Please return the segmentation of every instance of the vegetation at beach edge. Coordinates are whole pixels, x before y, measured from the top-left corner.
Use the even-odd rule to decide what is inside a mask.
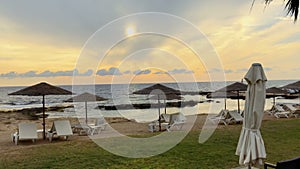
[[[154,157],[135,159],[127,158],[114,155],[104,150],[91,141],[82,139],[66,141],[57,141],[53,143],[30,146],[23,146],[25,148],[13,150],[2,155],[0,159],[0,168],[78,168],[147,168],[145,169],[155,168],[159,169],[166,168],[186,168],[225,169],[238,167],[238,156],[234,155],[242,125],[232,125],[218,128],[209,140],[203,144],[198,143],[199,132],[192,132],[180,143],[175,147],[164,153]],[[261,131],[265,142],[267,157],[266,161],[275,163],[277,161],[293,158],[300,155],[299,150],[300,150],[299,137],[295,136],[300,134],[300,119],[281,119],[279,120],[272,120],[263,122]]]

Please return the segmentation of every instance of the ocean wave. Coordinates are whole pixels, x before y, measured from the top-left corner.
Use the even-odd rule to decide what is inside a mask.
[[[41,102],[39,101],[25,101],[21,102],[9,102],[5,104],[12,105],[28,105],[37,104],[41,104]]]

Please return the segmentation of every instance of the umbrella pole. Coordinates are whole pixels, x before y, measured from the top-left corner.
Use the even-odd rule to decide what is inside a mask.
[[[273,98],[273,104],[275,107],[275,95]]]
[[[227,103],[226,99],[226,97],[224,100],[225,110],[227,110],[227,104],[226,101]]]
[[[85,101],[85,121],[87,125],[87,120],[88,122],[87,117],[87,101]]]
[[[167,104],[166,106],[166,100],[164,100],[165,110],[165,115],[166,113],[166,108]]]
[[[43,98],[42,102],[43,106],[43,124],[42,122],[43,128],[43,139],[45,140],[46,139],[45,130],[45,95],[42,96]]]
[[[239,91],[237,91],[238,103],[238,112],[240,115],[240,109],[239,96]]]
[[[159,119],[158,118],[159,124],[159,131],[161,131],[161,118],[160,111],[160,107],[159,94],[158,97],[158,107]]]

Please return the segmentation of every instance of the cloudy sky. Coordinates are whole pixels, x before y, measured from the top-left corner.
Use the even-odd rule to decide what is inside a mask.
[[[283,79],[299,79],[300,70],[299,65],[300,27],[298,22],[294,24],[290,17],[286,17],[283,2],[278,0],[271,3],[266,9],[262,1],[257,1],[250,12],[252,0],[203,0],[199,1],[189,0],[184,1],[180,0],[165,1],[159,0],[112,0],[95,0],[77,1],[65,0],[41,1],[37,0],[19,1],[1,1],[0,14],[0,86],[24,86],[43,81],[47,81],[54,84],[72,84],[74,77],[80,83],[109,83],[113,82],[122,83],[191,81],[228,80],[241,80],[253,62],[262,63],[268,78],[272,80]]]

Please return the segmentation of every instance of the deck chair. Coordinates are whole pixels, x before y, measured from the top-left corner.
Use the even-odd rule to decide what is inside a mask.
[[[95,123],[96,124],[89,124],[88,126],[90,127],[90,131],[88,132],[90,135],[99,134],[102,130],[106,130],[105,129],[108,124],[105,120],[103,116],[99,118],[98,118]]]
[[[161,124],[162,128],[167,128],[168,124],[169,126],[170,118],[170,114],[161,114],[160,116],[160,120]],[[159,120],[155,120],[151,122],[148,125],[148,130],[151,132],[158,131],[159,121]]]
[[[284,106],[278,105],[274,105],[271,109],[272,114],[277,118],[285,117],[288,118],[290,114],[291,113],[287,111],[282,107]]]
[[[59,136],[57,137],[63,136],[65,140],[68,140],[68,137],[74,134],[73,133],[70,123],[70,121],[68,120],[60,120],[58,121],[54,121],[51,129],[47,132],[47,136],[48,136],[50,143],[55,135]]]
[[[173,114],[170,114],[169,124],[166,127],[167,131],[170,132],[171,130],[171,128],[176,128],[177,130],[181,130],[183,126],[186,122],[186,117],[182,114],[184,113],[177,113]]]
[[[242,123],[244,118],[240,115],[242,114],[237,113],[239,112],[235,110],[227,112],[229,113],[230,118],[228,118],[225,120],[227,124],[234,123]]]
[[[295,108],[292,104],[284,104],[283,107],[290,112],[290,116],[292,116],[299,117],[300,115],[300,109]]]
[[[228,115],[228,112],[230,111],[222,109],[219,113],[214,116],[209,118],[209,119],[213,124],[222,123],[226,125],[227,125],[226,121],[225,121]]]
[[[35,142],[36,139],[38,139],[38,137],[36,125],[35,123],[19,123],[18,126],[18,132],[14,133],[12,136],[12,141],[15,142],[16,145],[18,145],[19,140],[32,140],[32,142]]]
[[[264,169],[267,169],[268,167],[278,169],[299,169],[300,167],[300,157],[298,157],[296,158],[284,161],[277,162],[276,166],[275,164],[273,164],[265,162],[264,165]]]

